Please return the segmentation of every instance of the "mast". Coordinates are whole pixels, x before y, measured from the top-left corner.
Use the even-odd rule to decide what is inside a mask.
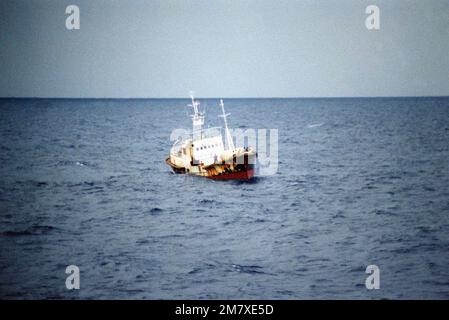
[[[233,140],[228,127],[227,120],[227,116],[231,115],[228,113],[227,115],[225,112],[224,106],[223,99],[220,99],[220,104],[223,114],[219,116],[222,117],[223,117],[224,121],[225,128],[226,142],[227,146],[227,150],[231,150],[235,148],[234,145]]]
[[[198,106],[199,108],[200,103],[196,101],[195,101],[192,91],[190,94],[191,100],[191,104],[187,105],[193,108],[194,113],[195,114],[191,115],[193,124],[192,138],[195,139],[195,136],[200,136],[201,139],[202,137],[202,127],[204,123],[204,113],[200,112]]]

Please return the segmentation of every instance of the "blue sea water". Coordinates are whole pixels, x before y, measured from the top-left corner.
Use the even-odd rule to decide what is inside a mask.
[[[225,101],[231,127],[250,128],[276,128],[279,133],[279,165],[276,175],[258,177],[253,182],[216,181],[190,176],[172,174],[164,162],[171,145],[169,138],[172,129],[191,126],[185,107],[187,100],[29,99],[0,99],[0,298],[11,299],[49,298],[128,299],[290,299],[354,298],[359,299],[449,298],[449,98],[354,98],[350,99],[229,99]],[[65,267],[72,264],[77,265],[81,273],[81,290],[68,291],[65,286]],[[365,289],[366,267],[372,263],[380,267],[380,290]],[[210,125],[219,125],[217,99],[200,100],[206,109]]]

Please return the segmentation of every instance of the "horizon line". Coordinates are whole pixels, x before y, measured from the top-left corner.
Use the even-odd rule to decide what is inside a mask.
[[[369,98],[373,99],[380,98],[449,98],[449,95],[409,95],[407,96],[275,96],[253,97],[249,96],[245,97],[202,97],[200,96],[194,98],[196,99],[346,99]],[[180,99],[178,100],[191,99],[188,96],[184,97],[69,97],[65,97],[27,96],[7,96],[5,97],[0,97],[0,99],[88,99],[95,100],[93,99],[126,100],[131,100],[129,99],[138,100],[171,100]]]

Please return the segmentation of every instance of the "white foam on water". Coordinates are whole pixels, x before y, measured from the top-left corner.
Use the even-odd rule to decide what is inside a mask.
[[[319,127],[323,125],[325,123],[318,123],[316,124],[312,124],[308,125],[308,129],[309,128]]]

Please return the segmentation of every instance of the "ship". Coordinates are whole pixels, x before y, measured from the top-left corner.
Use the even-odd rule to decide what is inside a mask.
[[[227,119],[230,114],[225,112],[223,99],[220,99],[219,105],[221,108],[224,128],[220,127],[204,128],[205,112],[200,110],[200,104],[191,93],[191,103],[187,105],[194,111],[191,115],[193,126],[191,132],[187,135],[175,141],[166,160],[166,164],[170,166],[174,173],[183,174],[187,174],[204,177],[216,180],[249,180],[255,177],[255,167],[257,156],[256,150],[252,146],[242,147],[236,147],[229,129]]]

